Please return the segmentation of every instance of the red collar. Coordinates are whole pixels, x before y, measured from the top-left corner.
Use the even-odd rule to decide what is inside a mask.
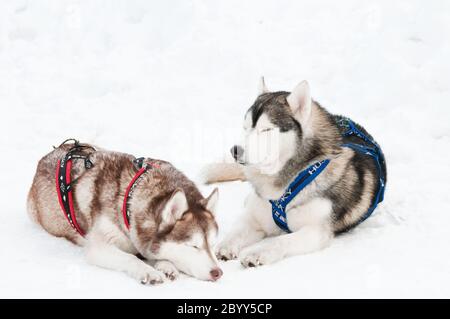
[[[141,158],[136,160],[135,159],[134,163],[138,163],[135,161],[140,161],[142,166],[138,171],[130,182],[126,190],[123,202],[122,209],[122,214],[124,222],[128,230],[130,227],[130,215],[128,203],[129,198],[131,197],[137,185],[141,178],[141,176],[151,168],[159,168],[159,165],[153,162],[147,162],[143,163],[143,159]]]

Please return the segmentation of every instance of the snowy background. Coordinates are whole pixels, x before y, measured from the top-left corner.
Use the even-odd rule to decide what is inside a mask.
[[[450,118],[450,1],[444,1],[203,1],[56,1],[20,1],[0,1],[0,192],[1,196],[0,229],[0,297],[135,297],[139,298],[202,297],[450,297],[450,198],[449,194]],[[304,78],[310,82],[313,97],[333,112],[345,114],[364,125],[379,141],[387,157],[388,179],[385,201],[371,218],[355,230],[336,239],[329,248],[313,254],[291,258],[264,268],[244,270],[238,262],[221,263],[226,275],[217,283],[202,282],[188,277],[156,287],[142,286],[123,274],[86,265],[81,249],[63,240],[51,237],[29,221],[25,209],[25,201],[38,159],[67,137],[73,137],[111,149],[169,160],[194,179],[203,164],[221,157],[239,133],[244,113],[256,96],[256,82],[262,74],[272,90],[290,90]],[[220,186],[219,222],[222,236],[229,231],[241,210],[249,185],[238,182]],[[201,186],[205,194],[213,188]]]

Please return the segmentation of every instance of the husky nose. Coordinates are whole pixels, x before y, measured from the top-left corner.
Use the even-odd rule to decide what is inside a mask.
[[[213,281],[217,281],[223,274],[223,271],[219,268],[215,268],[210,271],[210,274]]]
[[[230,151],[234,159],[237,160],[241,158],[244,152],[243,148],[241,146],[235,145],[230,149]]]

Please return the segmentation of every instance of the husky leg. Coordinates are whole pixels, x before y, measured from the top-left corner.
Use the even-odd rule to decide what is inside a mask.
[[[297,232],[291,233],[269,238],[257,244],[250,246],[243,250],[239,256],[239,258],[243,266],[248,267],[253,267],[273,263],[287,257],[309,253],[325,248],[330,242],[333,237],[333,233],[327,225],[327,227],[320,225],[308,225],[303,227]]]
[[[180,273],[178,269],[176,268],[174,264],[169,261],[165,260],[160,260],[155,262],[155,269],[164,273],[167,278],[173,281],[173,280],[177,279]]]
[[[238,180],[242,181],[246,181],[246,177],[245,177],[242,165],[235,163],[218,163],[214,164],[210,164],[203,168],[200,176],[202,180],[205,184],[209,184],[223,182],[234,181]]]
[[[91,243],[85,248],[87,249],[86,254],[87,261],[91,264],[105,268],[124,272],[138,280],[143,284],[154,284],[163,283],[165,275],[144,262],[132,254],[127,253],[112,245],[107,243],[97,243],[93,244]]]
[[[265,233],[261,230],[256,228],[249,222],[243,222],[243,225],[239,227],[235,230],[230,233],[218,246],[216,250],[216,254],[218,259],[225,260],[229,260],[236,259],[242,249],[257,242],[261,240],[265,237]]]
[[[265,215],[260,212],[270,211],[270,204],[266,201],[263,200],[252,191],[246,199],[244,213],[236,224],[238,224],[234,230],[220,243],[216,249],[216,254],[218,259],[227,260],[236,259],[242,249],[259,241],[267,236],[267,232],[261,227],[262,223],[260,218]],[[272,221],[270,220],[269,224],[272,225]]]

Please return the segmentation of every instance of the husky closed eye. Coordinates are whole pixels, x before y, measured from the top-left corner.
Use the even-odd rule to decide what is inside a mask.
[[[200,249],[200,245],[196,244],[194,244],[186,243],[185,246],[191,248],[197,249],[198,250]]]

